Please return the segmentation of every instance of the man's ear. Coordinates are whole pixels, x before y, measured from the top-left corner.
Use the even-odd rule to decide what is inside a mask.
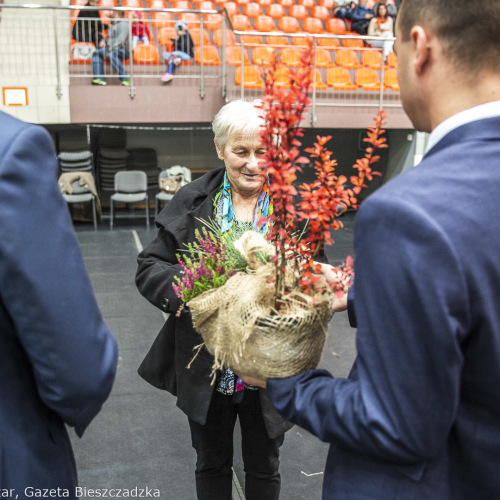
[[[410,36],[414,49],[414,62],[416,74],[422,74],[425,70],[430,60],[431,50],[429,33],[421,26],[417,25],[412,28]]]
[[[223,154],[219,148],[218,144],[214,141],[214,142],[216,149],[218,157],[220,160],[224,160],[224,158]]]

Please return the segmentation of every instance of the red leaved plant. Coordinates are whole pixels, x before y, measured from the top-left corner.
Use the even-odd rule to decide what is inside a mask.
[[[317,291],[316,286],[320,278],[321,266],[314,261],[323,245],[333,243],[329,229],[337,230],[343,226],[337,219],[340,209],[357,208],[356,196],[375,175],[382,175],[372,169],[372,164],[380,159],[374,155],[374,150],[387,147],[382,124],[386,115],[382,110],[375,118],[375,124],[368,128],[368,135],[365,141],[371,144],[366,150],[363,158],[357,160],[353,167],[359,173],[350,177],[352,188],[347,186],[347,177],[335,175],[336,160],[331,158],[332,154],[325,146],[332,136],[318,137],[314,146],[305,150],[314,160],[316,180],[299,186],[299,190],[294,186],[301,164],[309,163],[309,159],[299,156],[301,143],[298,138],[304,136],[300,124],[304,110],[310,103],[308,96],[311,88],[311,69],[313,65],[314,47],[311,39],[308,48],[304,50],[299,68],[289,70],[291,88],[287,90],[275,84],[279,60],[275,57],[265,73],[265,94],[261,105],[265,119],[265,127],[261,133],[261,139],[266,151],[264,168],[270,179],[270,196],[273,206],[267,238],[275,246],[276,254],[273,258],[276,268],[275,306],[278,311],[283,298],[290,291],[285,288],[286,273],[291,269],[298,278],[296,283],[304,293],[311,295]],[[339,281],[333,290],[340,295],[346,292],[353,272],[352,258],[348,257],[344,268],[335,268]],[[298,234],[298,223],[307,220],[307,229],[303,235]],[[298,194],[301,200],[295,209],[295,198]]]

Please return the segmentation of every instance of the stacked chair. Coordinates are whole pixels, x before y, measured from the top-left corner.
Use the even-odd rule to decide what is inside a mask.
[[[147,179],[148,190],[153,192],[157,189],[158,176],[160,169],[159,169],[156,150],[152,148],[138,148],[134,149],[128,150],[129,155],[128,162],[128,168],[131,170],[140,170],[146,173]]]
[[[128,169],[128,164],[129,154],[126,148],[126,131],[122,129],[106,128],[102,128],[99,134],[98,141],[98,154],[97,158],[98,176],[98,184],[100,192],[114,192],[114,181],[116,173]]]
[[[61,131],[58,135],[59,151],[58,157],[59,167],[59,185],[70,210],[73,220],[83,221],[92,220],[94,225],[94,229],[97,229],[97,219],[101,217],[100,203],[95,185],[94,155],[90,148],[86,126]]]
[[[60,173],[65,172],[92,172],[94,175],[94,169],[93,154],[90,150],[87,134],[87,130],[83,127],[73,128],[59,132],[59,152],[58,157]]]

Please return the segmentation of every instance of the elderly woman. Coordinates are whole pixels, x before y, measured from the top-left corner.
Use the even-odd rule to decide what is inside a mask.
[[[233,432],[237,416],[240,420],[245,478],[245,493],[247,500],[278,499],[280,490],[279,449],[284,439],[284,432],[292,426],[283,421],[268,401],[265,390],[247,385],[228,369],[217,374],[216,382],[211,385],[211,369],[214,358],[203,348],[193,361],[195,347],[203,343],[201,336],[193,329],[190,313],[185,309],[177,316],[181,303],[173,291],[174,278],[182,272],[175,256],[186,244],[195,241],[195,229],[203,227],[199,219],[216,221],[225,232],[234,224],[257,228],[258,221],[269,214],[268,183],[259,166],[264,150],[258,133],[263,123],[259,110],[251,102],[235,101],[223,106],[213,121],[214,141],[218,157],[224,162],[224,167],[215,169],[180,189],[155,220],[159,230],[157,237],[138,257],[137,285],[141,293],[153,304],[165,312],[171,313],[154,344],[139,369],[140,375],[153,385],[177,395],[177,405],[188,417],[193,447],[198,452],[195,475],[198,499],[215,500],[230,500],[232,486]]]

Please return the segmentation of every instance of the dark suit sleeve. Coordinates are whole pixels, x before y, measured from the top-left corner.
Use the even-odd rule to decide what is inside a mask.
[[[355,248],[357,339],[358,356],[349,379],[337,379],[322,370],[309,371],[292,378],[268,380],[268,396],[285,419],[302,426],[324,441],[333,442],[354,452],[400,463],[415,463],[435,456],[445,445],[458,405],[463,357],[460,345],[468,328],[470,303],[461,266],[454,250],[443,231],[430,216],[404,200],[387,199],[373,194],[362,206],[356,220]]]
[[[67,424],[75,426],[80,434],[98,412],[111,390],[117,362],[117,348],[115,340],[106,327],[98,308],[66,205],[57,183],[57,163],[51,139],[43,128],[27,124],[21,126],[13,141],[6,147],[2,155],[0,167],[0,205],[2,209],[0,220],[0,287],[1,299],[10,316],[23,347],[31,363],[39,395],[46,405],[60,415]]]

